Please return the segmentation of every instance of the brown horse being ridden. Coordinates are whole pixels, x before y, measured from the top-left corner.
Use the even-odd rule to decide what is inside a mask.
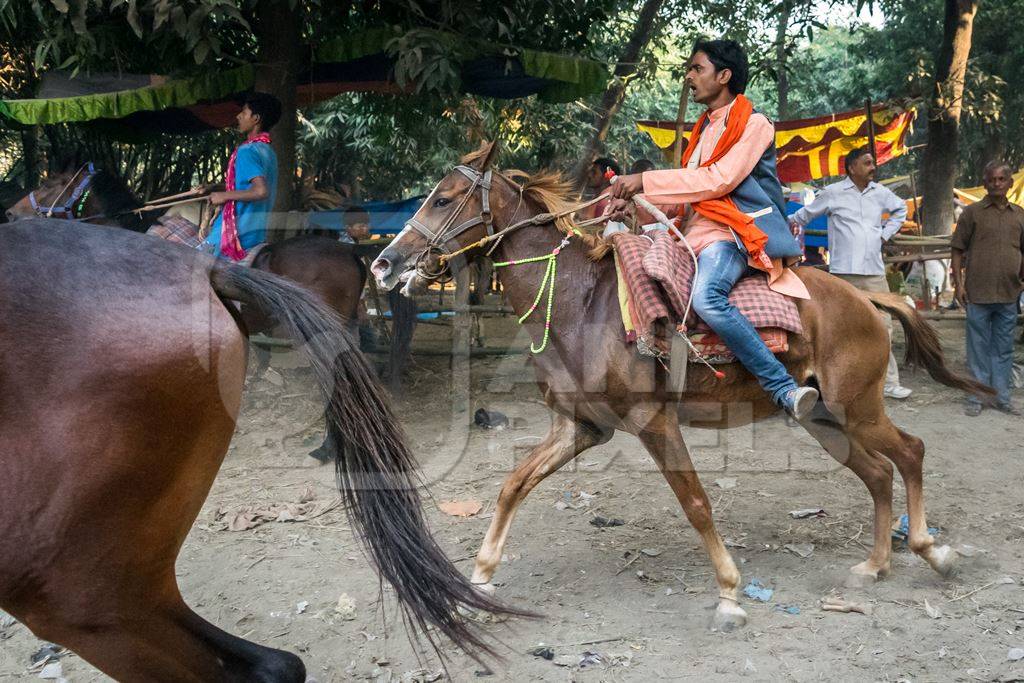
[[[260,646],[224,632],[187,607],[178,588],[174,566],[182,544],[209,491],[234,431],[245,374],[247,345],[233,304],[243,302],[276,317],[302,345],[325,397],[329,439],[350,517],[378,570],[391,585],[410,622],[421,629],[430,625],[472,652],[487,646],[456,613],[460,605],[511,613],[478,593],[441,551],[424,524],[412,458],[382,390],[336,315],[304,290],[285,279],[131,232],[49,219],[24,219],[0,227],[0,512],[0,605],[40,637],[67,646],[117,680],[208,681],[305,681],[304,667],[296,655]]]
[[[24,196],[5,212],[9,220],[34,216],[46,216],[52,208],[56,217],[122,227],[137,232],[145,232],[156,220],[157,212],[134,212],[141,204],[122,180],[107,171],[87,165],[72,166],[47,178],[40,187]],[[356,329],[359,304],[367,274],[362,259],[355,255],[353,247],[325,236],[301,235],[265,245],[251,262],[253,268],[285,277],[303,286],[317,295],[352,327]],[[416,322],[414,305],[394,306],[392,344],[385,373],[393,393],[401,388],[401,379],[408,355],[412,330]],[[259,311],[243,306],[241,314],[249,334],[271,333],[277,323]],[[269,351],[257,345],[257,366],[261,369],[269,365]],[[329,462],[329,450],[321,446],[311,452],[311,456],[323,462]]]
[[[713,624],[726,629],[745,623],[746,616],[739,604],[740,573],[714,526],[709,501],[691,462],[680,429],[681,425],[719,429],[734,427],[770,416],[778,410],[750,373],[737,363],[721,367],[725,376],[719,381],[708,368],[691,364],[684,392],[670,390],[667,374],[653,359],[640,356],[625,342],[613,259],[594,260],[590,254],[594,239],[574,236],[566,217],[553,222],[550,215],[501,236],[494,259],[513,262],[556,253],[557,270],[547,349],[532,357],[539,387],[555,415],[549,433],[504,482],[491,524],[477,556],[472,580],[489,592],[516,509],[536,484],[590,447],[606,442],[617,429],[636,435],[658,465],[710,555],[721,595]],[[895,427],[885,412],[882,394],[889,342],[875,305],[898,317],[906,331],[909,360],[924,365],[935,380],[952,387],[976,392],[988,389],[947,370],[936,334],[919,315],[892,295],[866,295],[843,281],[813,268],[796,270],[813,297],[797,302],[805,333],[791,337],[789,351],[780,357],[798,383],[817,384],[822,398],[803,424],[828,453],[863,479],[874,501],[874,546],[868,558],[850,571],[861,580],[875,580],[890,572],[893,461],[905,482],[909,515],[909,547],[945,576],[953,572],[954,555],[948,546],[937,547],[927,528],[922,486],[923,442]],[[490,230],[498,231],[542,213],[569,215],[568,186],[552,173],[527,179],[523,186],[490,168],[496,144],[464,159],[464,164],[441,181],[402,234],[398,236],[370,267],[382,286],[390,287],[400,280],[422,283],[445,269],[443,254],[470,247],[450,263],[459,268],[495,244],[472,246]],[[504,267],[498,271],[506,296],[518,316],[532,309],[547,267],[547,260]],[[538,342],[546,336],[544,302],[526,323],[532,338]]]

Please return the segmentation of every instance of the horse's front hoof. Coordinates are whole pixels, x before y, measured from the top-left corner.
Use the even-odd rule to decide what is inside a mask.
[[[865,588],[870,587],[889,574],[888,567],[879,568],[869,562],[865,561],[851,568],[844,582],[845,586],[849,588]]]
[[[741,628],[746,625],[748,617],[746,613],[735,601],[723,599],[719,603],[713,616],[710,627],[714,631],[718,631],[727,633]]]

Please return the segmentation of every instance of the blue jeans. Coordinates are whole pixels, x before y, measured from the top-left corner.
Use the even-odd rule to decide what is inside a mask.
[[[776,404],[781,405],[786,394],[798,387],[783,365],[768,348],[748,319],[741,314],[728,300],[728,296],[734,285],[747,271],[747,259],[734,241],[717,241],[705,247],[698,256],[698,275],[694,284],[693,308],[697,314],[725,343],[738,359],[758,380],[762,388],[769,393]]]
[[[997,402],[1004,405],[1010,403],[1010,388],[1013,359],[1013,337],[1017,314],[1017,302],[990,304],[967,304],[966,321],[966,337],[967,361],[970,371],[974,378],[993,387],[997,392]],[[973,395],[968,397],[969,403],[980,403],[979,399]]]

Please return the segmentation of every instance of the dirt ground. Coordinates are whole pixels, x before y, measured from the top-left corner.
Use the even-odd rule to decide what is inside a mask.
[[[780,417],[730,432],[690,431],[686,436],[713,506],[718,529],[728,540],[746,583],[756,578],[775,592],[766,603],[744,598],[750,624],[730,634],[707,629],[717,594],[707,557],[669,489],[635,439],[624,434],[586,453],[535,489],[521,509],[496,578],[500,596],[513,605],[541,612],[544,619],[488,625],[504,658],[489,670],[447,645],[451,680],[582,681],[726,680],[1023,680],[1024,661],[1009,661],[1012,648],[1024,648],[1024,421],[988,410],[975,419],[964,417],[958,393],[906,370],[903,382],[915,392],[906,402],[887,402],[895,423],[926,441],[926,490],[930,527],[961,552],[959,577],[945,581],[896,540],[892,576],[869,588],[846,588],[847,569],[867,557],[872,503],[855,475],[835,464],[806,434]],[[377,579],[338,507],[308,521],[266,523],[240,532],[225,528],[241,507],[305,501],[318,512],[337,498],[332,467],[319,465],[305,454],[318,443],[317,406],[311,397],[307,371],[289,354],[275,356],[275,373],[249,382],[236,436],[209,498],[180,556],[179,577],[184,596],[200,614],[235,635],[300,654],[316,680],[433,681],[441,674],[437,658],[417,655],[405,637],[390,590],[377,602]],[[448,358],[417,356],[406,391],[394,403],[429,482],[428,519],[445,550],[468,575],[505,474],[545,432],[549,419],[523,355],[473,359],[468,387],[451,387]],[[40,667],[30,668],[32,655],[45,645],[20,625],[0,619],[0,678],[36,678]],[[466,426],[452,403],[503,411],[512,421],[508,429],[490,431]],[[962,323],[949,321],[938,326],[953,364],[962,368]],[[869,605],[872,615],[822,612],[820,599],[836,595]],[[105,680],[74,654],[58,660],[68,681]],[[515,335],[514,321],[490,319],[483,325],[487,344],[504,345]],[[482,512],[464,519],[440,512],[438,502],[481,500]],[[444,327],[421,325],[416,344],[444,348]],[[788,511],[822,507],[825,517],[793,520]],[[590,523],[597,516],[622,519],[622,526],[600,528]],[[896,516],[904,512],[903,487],[896,482]],[[550,647],[551,660],[529,653],[542,644]]]

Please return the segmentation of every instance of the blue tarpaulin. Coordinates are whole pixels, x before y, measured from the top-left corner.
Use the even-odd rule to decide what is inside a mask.
[[[401,231],[405,224],[418,210],[425,196],[419,196],[393,202],[369,202],[358,205],[369,213],[371,233],[378,235],[394,235]],[[344,227],[344,209],[334,209],[330,210],[310,212],[308,224],[312,227],[335,231],[341,231]]]

